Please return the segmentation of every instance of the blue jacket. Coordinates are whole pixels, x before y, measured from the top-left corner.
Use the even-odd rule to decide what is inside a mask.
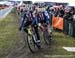
[[[32,25],[37,25],[38,23],[37,15],[36,17],[32,16],[34,15],[32,10],[31,12],[30,10],[30,12],[32,19]],[[24,24],[26,17],[26,13],[24,13],[23,19],[20,26],[21,30],[24,26]]]

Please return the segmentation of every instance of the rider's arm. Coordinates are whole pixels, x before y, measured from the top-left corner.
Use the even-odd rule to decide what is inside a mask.
[[[26,16],[26,14],[24,14],[23,19],[20,26],[20,31],[24,25],[25,20]]]

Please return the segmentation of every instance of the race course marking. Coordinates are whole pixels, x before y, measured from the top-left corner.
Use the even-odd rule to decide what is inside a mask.
[[[75,47],[63,47],[64,49],[70,52],[75,52]]]

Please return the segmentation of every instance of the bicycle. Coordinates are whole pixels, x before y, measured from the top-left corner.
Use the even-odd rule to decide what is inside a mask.
[[[30,25],[27,29],[28,29],[27,40],[27,42],[29,49],[32,53],[36,52],[39,48],[37,43],[36,42],[37,37],[34,30]]]
[[[49,28],[47,24],[43,24],[41,28],[42,32],[43,32],[43,36],[45,43],[45,44],[49,45],[51,43],[52,37],[52,31],[50,27]]]
[[[40,15],[40,19],[41,23],[38,23],[41,25],[39,25],[43,33],[44,40],[46,44],[50,44],[51,42],[52,36],[52,32],[51,27],[48,27],[51,25],[49,25],[45,23],[44,24],[45,20],[44,19],[43,21],[44,17],[42,13],[38,14]]]

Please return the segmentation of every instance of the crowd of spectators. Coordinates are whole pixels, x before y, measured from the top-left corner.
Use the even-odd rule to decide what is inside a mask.
[[[47,10],[52,17],[54,16],[57,17],[58,16],[70,21],[73,21],[75,18],[75,7],[64,7],[62,5],[58,6],[51,7],[49,8],[48,6]]]

